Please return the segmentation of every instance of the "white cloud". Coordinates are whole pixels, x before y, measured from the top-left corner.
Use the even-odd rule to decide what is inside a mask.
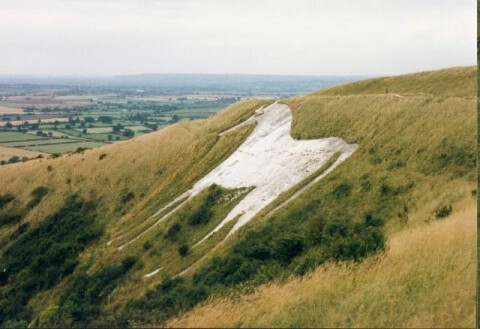
[[[476,0],[401,1],[375,0],[326,1],[322,0],[245,0],[241,1],[223,0],[156,0],[137,1],[131,0],[110,1],[78,0],[2,0],[0,7],[0,74],[50,74],[103,75],[155,72],[308,74],[312,75],[333,74],[392,74],[454,66],[476,64]]]

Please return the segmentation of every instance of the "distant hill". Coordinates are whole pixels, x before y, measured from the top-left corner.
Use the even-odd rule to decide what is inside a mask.
[[[322,167],[272,201],[237,232],[225,239],[235,219],[199,246],[194,245],[211,230],[247,195],[253,186],[231,189],[211,184],[185,203],[181,195],[238,149],[256,127],[247,124],[225,134],[221,133],[262,113],[262,108],[273,101],[257,100],[239,102],[208,119],[179,123],[151,134],[99,148],[0,167],[0,269],[0,326],[145,326],[149,325],[250,327],[259,326],[394,327],[475,326],[475,235],[477,160],[476,131],[476,67],[466,67],[350,83],[279,101],[290,107],[293,118],[290,135],[298,141],[337,137],[358,146],[354,153],[325,176],[321,176],[340,155],[335,153]]]
[[[303,94],[322,88],[359,79],[359,76],[313,76],[267,75],[232,74],[140,74],[138,75],[130,75],[106,77],[71,77],[39,76],[0,76],[0,84],[29,84],[36,85],[40,84],[52,86],[78,86],[102,88],[110,90],[115,88],[124,89],[143,89],[148,92],[154,92],[164,94],[205,94],[247,96],[274,96],[285,97]]]

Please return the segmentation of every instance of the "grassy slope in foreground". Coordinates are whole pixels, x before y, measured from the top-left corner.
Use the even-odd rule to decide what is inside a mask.
[[[284,284],[275,283],[263,286],[254,293],[237,299],[222,299],[197,308],[185,317],[171,322],[167,326],[180,327],[349,327],[475,327],[475,273],[476,251],[475,239],[476,233],[476,207],[471,205],[448,218],[413,230],[406,230],[391,237],[388,251],[383,255],[369,259],[357,265],[328,263],[303,278],[295,278]]]
[[[283,286],[279,283],[262,288],[254,295],[232,300],[210,298],[209,302],[189,313],[185,319],[167,324],[179,326],[314,326],[358,326],[362,327],[395,326],[474,326],[475,295],[472,283],[475,271],[474,260],[475,235],[473,229],[475,198],[471,195],[476,183],[475,93],[475,68],[469,67],[388,78],[390,94],[362,87],[358,96],[344,91],[355,85],[378,86],[384,78],[332,88],[306,96],[287,100],[294,113],[292,135],[298,138],[315,138],[335,136],[359,143],[360,147],[352,156],[325,179],[309,189],[279,213],[252,221],[251,225],[226,243],[232,247],[237,239],[248,243],[248,229],[286,234],[308,232],[323,220],[331,221],[347,213],[353,221],[359,221],[368,212],[388,221],[384,229],[390,241],[388,250],[378,265],[375,257],[356,267],[323,265],[306,281],[295,279]],[[316,259],[315,249],[307,251],[290,265],[302,265],[302,260]],[[447,205],[453,205],[453,215],[437,220],[438,210]],[[453,82],[465,86],[461,90],[444,88]],[[346,192],[339,198],[333,197],[340,189]],[[317,289],[311,288],[320,281],[326,282]],[[286,293],[292,286],[296,293]],[[220,316],[221,311],[233,316]],[[473,94],[462,94],[469,89]],[[402,93],[404,97],[391,94]],[[455,90],[461,94],[452,95]]]

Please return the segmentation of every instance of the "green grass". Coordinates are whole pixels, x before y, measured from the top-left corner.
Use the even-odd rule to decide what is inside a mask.
[[[87,132],[87,134],[96,134],[113,132],[113,128],[111,127],[98,127],[94,128],[86,128]],[[82,133],[83,128],[78,128],[74,130],[81,133]]]
[[[140,131],[150,131],[150,129],[144,126],[140,125],[135,125],[133,126],[125,126],[126,129],[129,129],[135,131],[135,132]]]
[[[47,133],[52,133],[52,137],[63,137],[68,136],[68,135],[59,131],[57,131],[53,130],[53,128],[55,126],[51,126],[45,125],[46,126],[42,126],[42,132]],[[33,132],[31,131],[27,133],[31,135],[36,135],[36,132]],[[47,128],[49,129],[44,129]],[[51,129],[52,129],[52,130],[48,130]]]
[[[36,140],[45,139],[43,138],[35,135],[13,132],[0,132],[0,143],[19,141],[32,140]]]
[[[93,148],[105,145],[105,144],[97,142],[90,142],[80,142],[68,143],[48,145],[30,146],[28,148],[29,150],[33,150],[48,153],[60,153],[76,151],[79,148]]]
[[[13,142],[6,142],[2,144],[3,146],[10,147],[23,147],[31,149],[31,147],[52,145],[73,143],[78,142],[78,140],[57,138],[56,139],[52,138],[51,139],[47,139],[29,140]]]

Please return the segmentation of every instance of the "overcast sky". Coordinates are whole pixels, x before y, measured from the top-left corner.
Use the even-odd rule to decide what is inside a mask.
[[[232,0],[0,0],[0,74],[84,75],[108,75],[150,73],[229,73],[331,75],[387,75],[456,66],[474,65],[476,61],[476,0]]]

